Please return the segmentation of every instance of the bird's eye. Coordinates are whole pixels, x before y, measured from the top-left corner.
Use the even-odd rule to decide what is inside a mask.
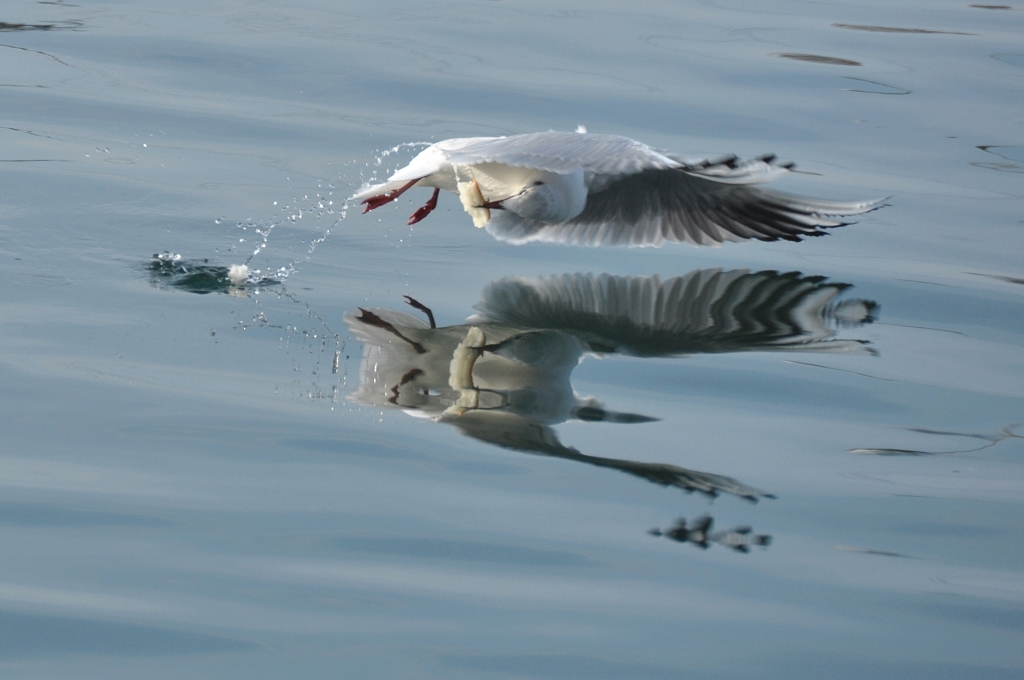
[[[544,182],[542,181],[535,181],[534,183],[533,181],[533,186],[540,186],[544,185]]]

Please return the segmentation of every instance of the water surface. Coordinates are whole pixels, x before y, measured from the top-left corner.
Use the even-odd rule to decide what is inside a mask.
[[[7,677],[713,678],[744,677],[1016,678],[1021,674],[1024,387],[1024,268],[1021,10],[958,3],[658,2],[624,8],[620,3],[390,2],[364,6],[305,0],[290,2],[11,3],[0,17],[0,312],[0,530],[5,548],[0,580],[0,662]],[[407,162],[422,145],[450,137],[574,129],[578,124],[684,154],[777,154],[803,171],[778,183],[779,190],[844,200],[890,197],[888,207],[809,242],[634,249],[502,244],[473,227],[453,196],[413,229],[404,222],[426,194],[362,216],[344,198]],[[462,328],[500,281],[653,281],[745,275],[834,291],[808,327],[750,304],[730,320],[774,319],[766,335],[652,349],[632,336],[547,319],[505,350],[560,359],[503,387],[483,425],[436,421],[446,386],[383,385],[381,400],[359,399],[372,346],[349,329],[360,308],[426,316],[403,303],[406,294],[431,309],[439,328]],[[230,286],[226,267],[247,261],[260,284]],[[807,335],[852,351],[777,346]],[[835,314],[842,300],[861,301],[861,315]]]

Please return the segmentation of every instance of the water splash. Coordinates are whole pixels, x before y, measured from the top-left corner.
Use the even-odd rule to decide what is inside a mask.
[[[173,252],[158,253],[148,266],[162,285],[203,293],[222,291],[225,281],[235,288],[258,288],[275,283],[283,283],[298,271],[302,264],[309,261],[318,247],[329,239],[342,221],[347,218],[352,187],[360,184],[366,186],[376,181],[381,172],[389,174],[402,163],[399,157],[397,165],[388,161],[393,156],[416,152],[432,142],[404,142],[374,153],[368,161],[350,163],[360,167],[357,182],[340,175],[330,181],[318,179],[312,193],[297,196],[290,201],[273,201],[272,206],[279,215],[262,219],[247,218],[233,223],[238,236],[225,252],[251,249],[242,263],[219,268],[205,260],[185,260]],[[306,244],[300,256],[290,258],[283,264],[271,267],[257,267],[254,262],[269,249],[274,231],[285,225],[299,228],[303,219],[312,219],[316,233]],[[212,223],[219,225],[228,221],[220,215]],[[343,190],[345,198],[336,197],[337,190]]]
[[[358,190],[364,189],[372,185],[380,183],[385,180],[381,176],[381,169],[386,176],[390,176],[393,172],[407,163],[389,164],[385,165],[385,161],[390,157],[405,151],[414,151],[431,146],[433,142],[408,142],[399,144],[387,149],[377,151],[372,160],[365,165],[369,170],[368,175],[361,177],[361,183]]]
[[[312,197],[308,194],[278,207],[284,215],[275,219],[255,221],[250,218],[236,223],[235,228],[245,232],[254,231],[258,242],[243,263],[250,270],[249,281],[271,278],[280,282],[297,272],[300,265],[310,260],[316,248],[328,238],[332,232],[346,217],[349,205],[347,199],[337,201],[334,195],[337,186],[331,183],[318,182],[318,190]],[[331,224],[310,241],[303,256],[267,272],[252,266],[252,262],[269,247],[272,233],[281,225],[294,225],[305,217],[312,217],[316,220],[332,219]],[[245,243],[247,238],[241,237],[238,242]],[[273,206],[278,206],[278,201],[274,201]],[[224,218],[220,218],[215,223],[220,223]]]
[[[242,294],[245,289],[258,290],[278,284],[277,280],[254,273],[246,269],[244,265],[223,266],[210,264],[208,259],[187,259],[178,254],[165,251],[154,255],[146,266],[150,274],[151,283],[158,288],[173,288],[199,294],[215,293]]]
[[[389,157],[411,151],[416,151],[430,145],[430,142],[412,142],[398,144],[392,147],[378,151],[363,165],[358,183],[340,177],[332,182],[318,180],[316,193],[305,194],[282,205],[273,200],[273,206],[283,214],[273,219],[263,220],[248,219],[236,223],[235,228],[246,233],[237,240],[241,244],[248,243],[248,232],[256,233],[256,245],[242,264],[250,269],[247,282],[254,283],[270,279],[282,282],[297,273],[303,263],[310,261],[316,249],[329,238],[341,222],[346,219],[350,206],[349,200],[350,192],[342,199],[335,196],[339,186],[346,187],[353,185],[367,186],[375,182],[382,171],[391,174]],[[317,221],[331,220],[330,224],[310,240],[303,255],[271,270],[264,271],[253,266],[254,260],[267,250],[271,243],[271,237],[275,230],[283,225],[295,226],[305,218],[313,218]],[[222,217],[215,220],[215,224],[220,224],[226,220]]]
[[[187,259],[176,253],[163,252],[153,256],[146,266],[153,286],[163,289],[173,289],[197,294],[224,293],[253,305],[251,313],[240,319],[236,317],[225,327],[211,329],[210,334],[213,343],[223,341],[219,331],[257,332],[278,337],[279,349],[290,358],[296,379],[275,384],[274,393],[291,393],[301,398],[318,402],[333,411],[341,405],[344,411],[344,395],[348,386],[350,356],[346,351],[347,336],[333,329],[326,316],[298,296],[287,291],[281,281],[271,277],[249,278],[239,283],[231,281],[231,271],[245,265],[222,266],[211,264],[207,259]]]

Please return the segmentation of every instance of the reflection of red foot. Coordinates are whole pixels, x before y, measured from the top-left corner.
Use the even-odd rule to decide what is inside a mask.
[[[431,329],[435,329],[436,325],[432,310],[408,295],[403,295],[406,303],[418,310],[422,311],[427,315]]]
[[[423,219],[433,211],[436,207],[439,194],[439,189],[435,188],[431,197],[428,202],[414,212],[407,223],[409,226],[417,223]]]
[[[409,182],[400,188],[384,194],[367,198],[361,202],[365,207],[363,213],[373,210],[394,200],[414,185],[419,180],[417,179]]]

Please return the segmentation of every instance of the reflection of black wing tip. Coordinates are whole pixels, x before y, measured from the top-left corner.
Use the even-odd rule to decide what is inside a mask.
[[[721,531],[713,531],[713,518],[708,515],[703,515],[688,523],[685,518],[679,518],[673,526],[665,529],[653,528],[647,532],[650,536],[667,538],[680,543],[688,543],[705,550],[715,543],[741,553],[750,553],[750,546],[766,547],[771,544],[772,536],[765,534],[753,534],[752,526],[744,525]]]
[[[580,421],[593,422],[612,422],[622,424],[636,424],[660,421],[660,418],[653,417],[640,414],[613,412],[591,405],[577,406],[572,412],[572,417]]]

